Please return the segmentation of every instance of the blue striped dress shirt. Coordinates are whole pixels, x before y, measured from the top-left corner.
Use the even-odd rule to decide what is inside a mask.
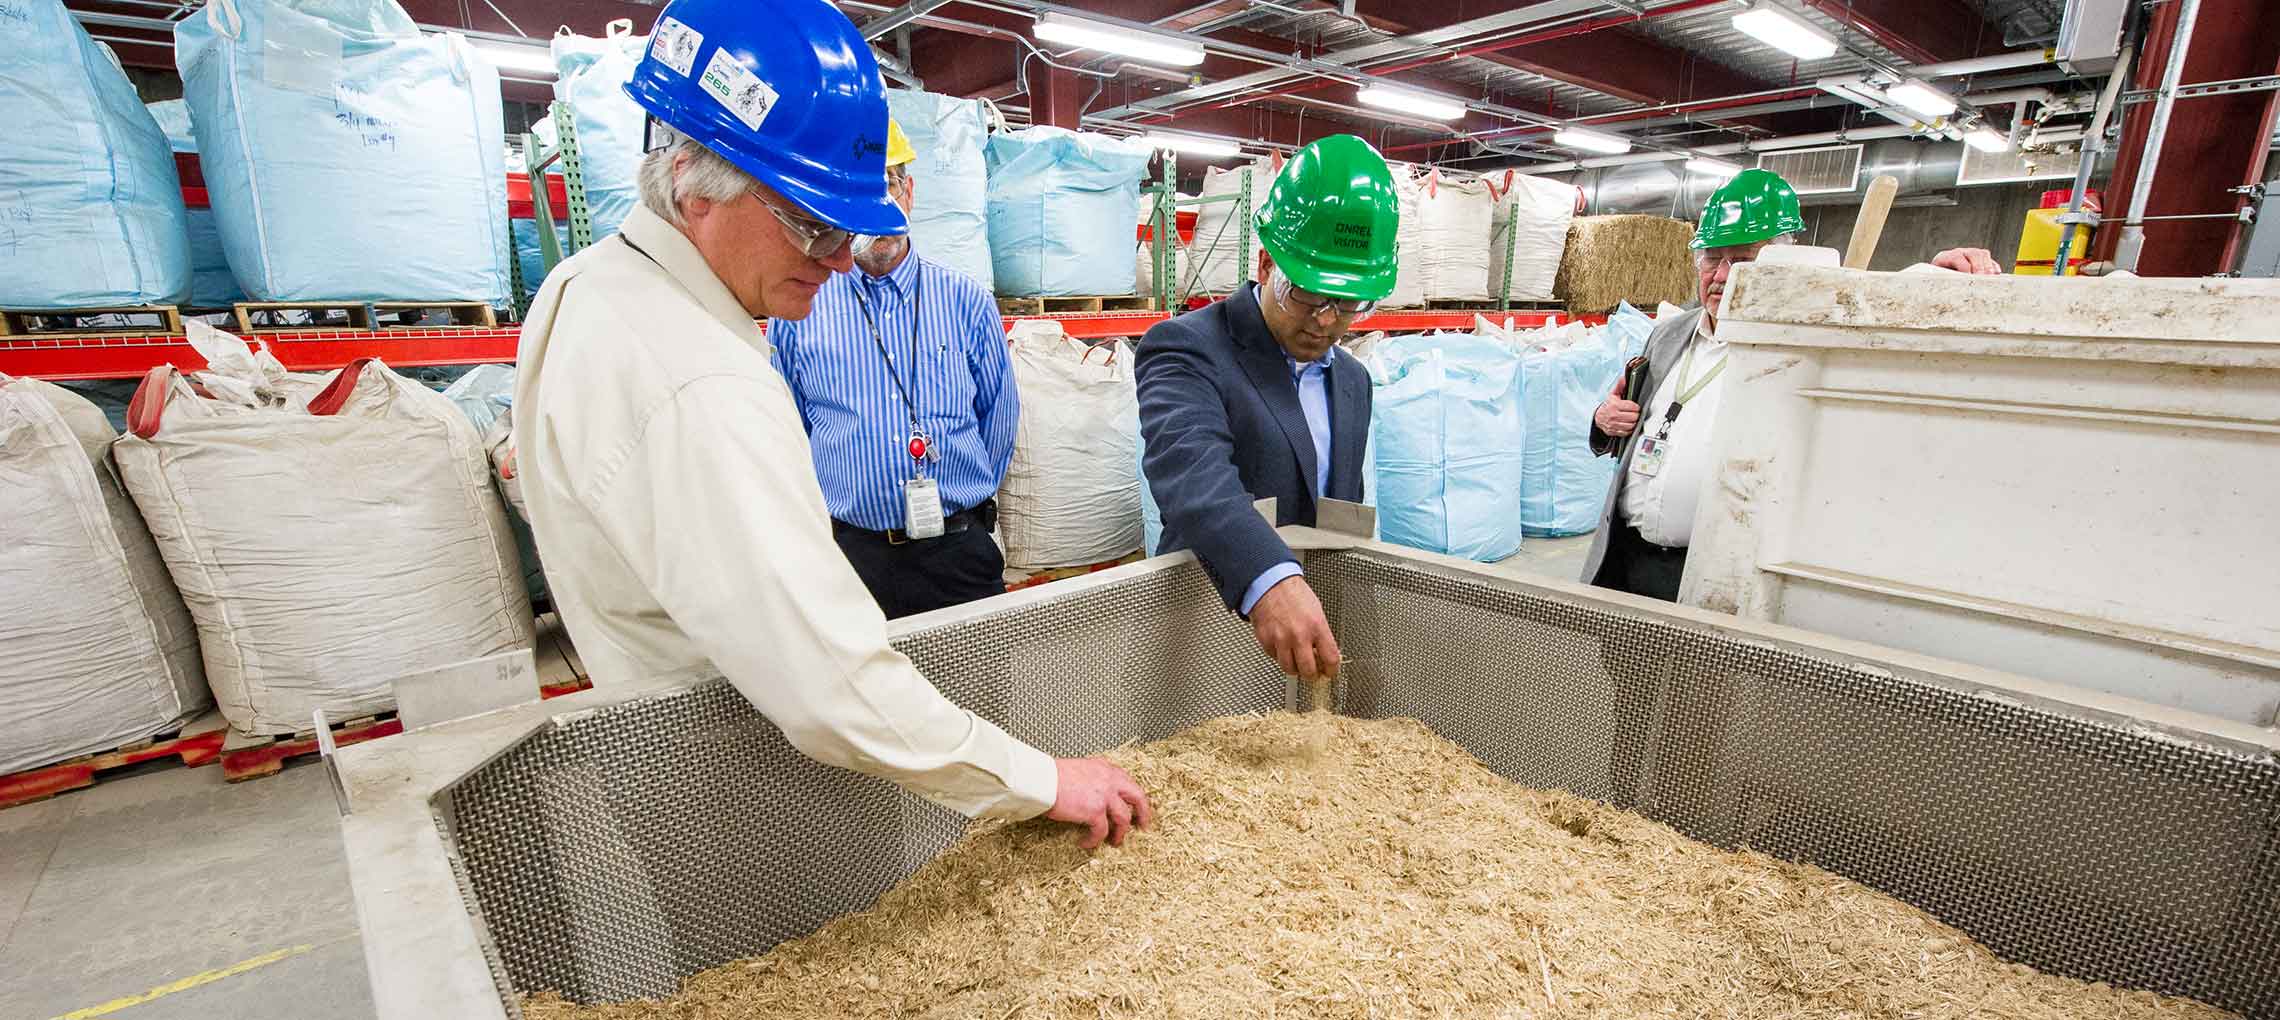
[[[822,287],[806,320],[769,322],[774,364],[789,385],[810,439],[814,467],[832,518],[875,532],[904,527],[903,482],[919,475],[937,478],[945,515],[972,508],[995,496],[1010,463],[1020,414],[1003,323],[992,296],[971,276],[920,259],[914,251],[883,278],[860,271],[837,274]],[[917,462],[908,453],[911,423],[887,360],[908,390],[921,427],[941,454],[940,461]],[[864,315],[865,302],[878,329],[877,342]],[[911,364],[916,295],[916,363]]]

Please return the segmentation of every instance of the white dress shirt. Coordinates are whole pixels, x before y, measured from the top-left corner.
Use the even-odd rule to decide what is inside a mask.
[[[550,273],[522,332],[515,408],[520,476],[542,560],[566,626],[597,686],[673,672],[717,669],[798,748],[817,761],[879,776],[970,816],[1028,818],[1050,809],[1057,791],[1054,760],[944,698],[887,640],[884,617],[834,541],[801,419],[758,326],[678,229],[638,206],[616,236],[594,244]]]
[[[1711,470],[1711,437],[1725,379],[1721,370],[1691,400],[1685,401],[1679,416],[1662,442],[1665,451],[1661,468],[1648,475],[1644,449],[1633,453],[1618,505],[1624,521],[1638,530],[1646,541],[1669,548],[1689,547],[1696,507]],[[1702,379],[1724,363],[1728,345],[1711,337],[1705,321],[1691,341],[1691,363],[1683,353],[1678,364],[1660,382],[1631,442],[1635,444],[1659,433],[1681,388]]]

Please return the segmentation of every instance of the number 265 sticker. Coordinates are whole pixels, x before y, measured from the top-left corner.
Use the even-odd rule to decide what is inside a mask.
[[[699,81],[702,88],[742,121],[750,129],[758,130],[777,99],[777,92],[724,50],[715,50]]]

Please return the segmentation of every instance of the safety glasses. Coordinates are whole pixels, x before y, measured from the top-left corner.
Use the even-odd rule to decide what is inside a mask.
[[[1326,310],[1332,319],[1353,317],[1369,313],[1378,305],[1375,300],[1342,300],[1314,293],[1298,287],[1278,271],[1275,275],[1275,292],[1279,300],[1298,308],[1310,317],[1321,318]]]
[[[754,197],[773,214],[785,228],[788,237],[808,258],[820,260],[829,258],[850,244],[854,233],[832,227],[800,214],[788,211],[755,190]]]
[[[1736,265],[1754,261],[1767,245],[1767,241],[1749,244],[1696,250],[1693,254],[1695,264],[1700,271],[1709,272],[1719,267],[1721,263]]]

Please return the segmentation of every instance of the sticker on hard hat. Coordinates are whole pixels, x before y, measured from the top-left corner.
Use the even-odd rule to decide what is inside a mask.
[[[724,50],[716,50],[699,80],[704,89],[752,130],[758,130],[777,99],[777,92]]]
[[[690,75],[703,40],[702,34],[669,16],[660,19],[654,31],[651,43],[651,54],[661,63],[684,76]]]

